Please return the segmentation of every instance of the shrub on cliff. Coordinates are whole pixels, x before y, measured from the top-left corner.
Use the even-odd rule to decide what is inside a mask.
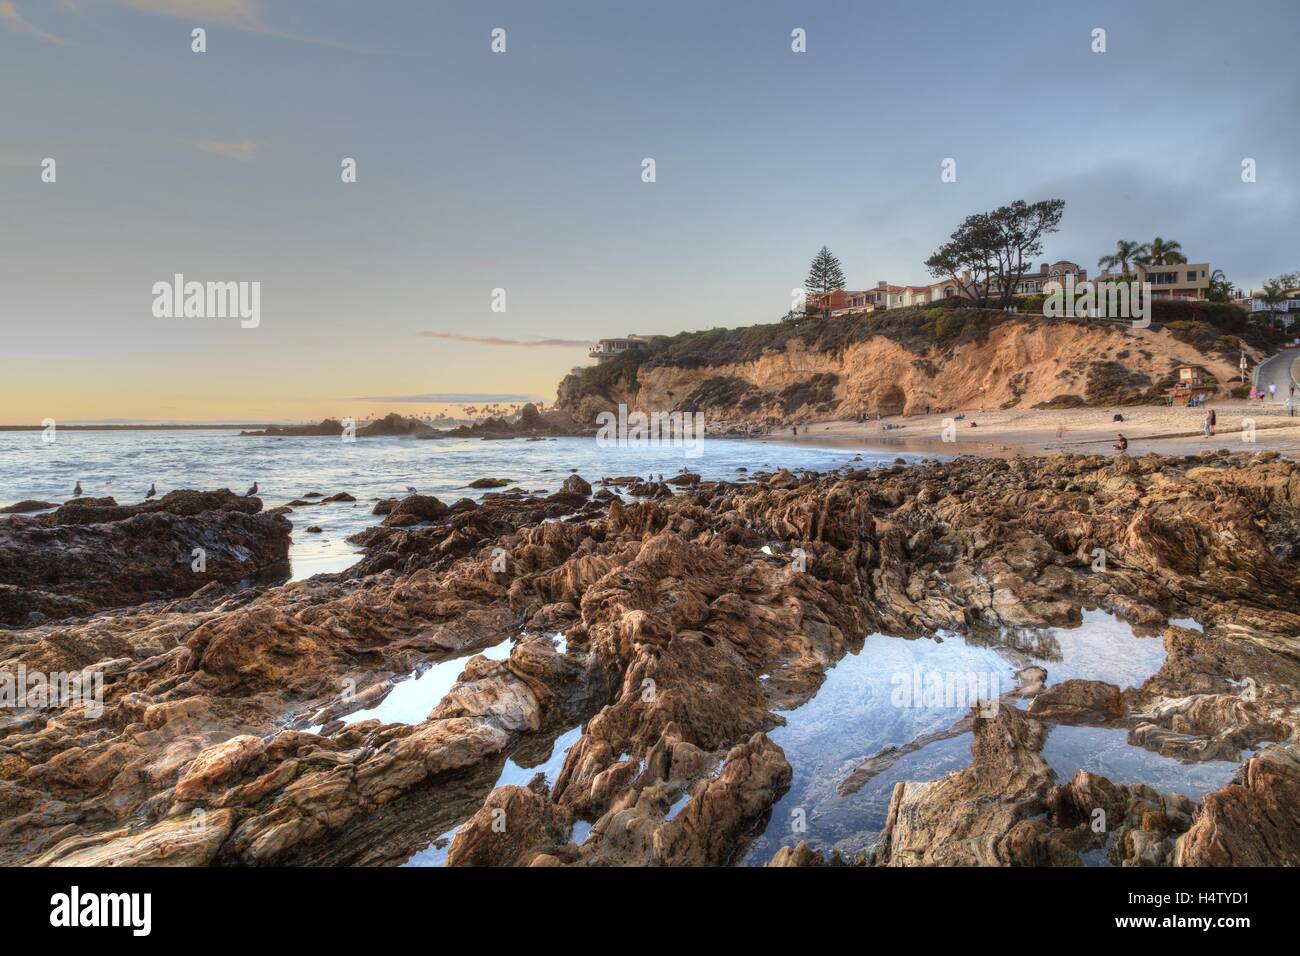
[[[1118,361],[1094,362],[1088,369],[1085,388],[1088,403],[1094,405],[1117,405],[1160,404],[1164,402],[1167,388],[1173,384],[1172,372],[1161,381],[1153,381],[1149,375],[1127,367]]]
[[[1169,329],[1174,336],[1203,350],[1214,349],[1214,340],[1223,335],[1231,335],[1254,348],[1270,352],[1281,346],[1287,336],[1279,329],[1254,321],[1248,311],[1229,303],[1158,299],[1153,300],[1152,320]]]

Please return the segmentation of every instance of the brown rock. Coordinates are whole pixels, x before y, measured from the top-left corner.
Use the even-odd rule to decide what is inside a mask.
[[[1200,814],[1187,832],[1178,840],[1175,851],[1175,864],[1186,866],[1300,866],[1300,747],[1288,745],[1272,747],[1247,761],[1233,783],[1206,796]]]

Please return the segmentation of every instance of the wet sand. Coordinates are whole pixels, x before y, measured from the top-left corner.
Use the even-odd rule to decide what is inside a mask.
[[[758,439],[778,443],[944,455],[973,454],[995,456],[1024,454],[1043,455],[1062,452],[1110,454],[1119,431],[1129,440],[1128,454],[1190,455],[1207,450],[1253,451],[1274,450],[1292,458],[1300,453],[1300,408],[1296,417],[1288,416],[1285,402],[1223,400],[1198,408],[1158,406],[1131,406],[1054,409],[970,411],[928,415],[894,416],[872,422],[834,421],[799,425],[798,437],[785,430]],[[1206,438],[1203,431],[1205,412],[1212,408],[1218,417],[1214,436]],[[964,413],[965,419],[954,421],[953,441],[943,441],[944,421]],[[1253,423],[1253,441],[1249,440],[1248,424]],[[1123,415],[1124,422],[1114,422],[1115,414]],[[885,424],[901,426],[882,430]]]

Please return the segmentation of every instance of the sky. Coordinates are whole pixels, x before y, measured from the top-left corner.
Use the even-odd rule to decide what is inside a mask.
[[[774,2],[426,2],[309,0],[0,0],[0,424],[112,419],[259,421],[436,410],[442,401],[553,400],[557,383],[597,338],[773,322],[784,313],[823,243],[841,259],[850,287],[930,281],[922,264],[965,216],[1021,198],[1067,200],[1061,231],[1048,239],[1043,258],[1073,260],[1092,270],[1118,239],[1171,238],[1245,289],[1300,266],[1296,227],[1300,217],[1300,5],[1290,0],[1082,3]],[[260,282],[260,320],[155,316],[153,286],[180,273],[190,282]],[[206,53],[192,51],[193,28],[206,30]],[[342,182],[343,159],[356,160],[356,182]],[[1242,159],[1255,160],[1256,182],[1242,182]],[[956,182],[942,182],[941,163],[956,160]],[[806,31],[806,53],[792,51],[794,29]],[[1093,52],[1095,28],[1105,29],[1105,53]],[[505,30],[505,53],[492,50],[495,29]],[[42,181],[45,159],[55,160],[55,182]],[[654,182],[643,181],[644,159],[654,159]]]

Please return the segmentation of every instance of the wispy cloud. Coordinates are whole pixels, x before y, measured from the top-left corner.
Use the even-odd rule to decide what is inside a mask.
[[[0,21],[12,32],[57,45],[66,45],[67,41],[39,28],[27,21],[13,0],[0,0]]]
[[[428,393],[423,394],[388,396],[362,396],[343,399],[349,401],[392,403],[441,403],[452,404],[490,402],[503,402],[507,403],[535,401],[538,397],[524,394],[492,393]]]
[[[184,19],[198,26],[213,24],[251,33],[299,42],[365,53],[380,52],[341,41],[278,30],[266,21],[261,0],[61,0],[65,8],[87,7],[93,3],[111,2],[138,12]],[[0,5],[7,2],[12,5],[11,0],[0,0]]]
[[[240,29],[256,29],[262,22],[259,3],[255,0],[116,0],[120,4],[141,12],[164,15],[193,20],[204,20]]]
[[[255,141],[250,139],[236,140],[197,139],[191,141],[191,146],[199,151],[213,154],[241,162],[250,162],[255,158],[258,146]]]
[[[495,346],[562,348],[589,348],[593,344],[588,340],[581,340],[554,338],[516,339],[491,336],[473,336],[456,333],[424,330],[417,333],[418,336],[445,340]]]
[[[0,168],[8,168],[39,167],[43,158],[34,155],[17,153],[0,150]]]

